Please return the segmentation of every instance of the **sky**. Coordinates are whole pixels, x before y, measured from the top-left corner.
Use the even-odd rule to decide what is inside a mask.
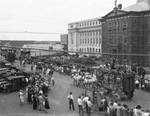
[[[0,40],[26,40],[47,41],[59,41],[60,39],[60,35],[63,34],[67,34],[68,24],[68,23],[75,22],[92,18],[95,18],[103,16],[113,10],[114,6],[114,1],[116,0],[0,0]],[[117,0],[117,4],[122,4],[123,8],[124,8],[137,2],[135,1],[137,0]],[[42,34],[38,34],[39,31]],[[30,32],[35,32],[37,33],[32,33]]]

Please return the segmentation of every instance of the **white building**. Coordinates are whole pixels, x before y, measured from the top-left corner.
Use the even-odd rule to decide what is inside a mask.
[[[93,18],[95,19],[90,19],[77,22],[71,23],[68,24],[68,50],[70,51],[79,52],[96,53],[95,55],[101,55],[101,50],[102,52],[101,48],[102,40],[102,25],[100,21],[97,19],[101,19],[99,18]]]
[[[60,44],[26,44],[21,47],[23,48],[28,48],[30,51],[30,55],[33,56],[40,56],[47,55],[51,55],[56,52],[51,51],[49,50],[63,51],[63,46]]]

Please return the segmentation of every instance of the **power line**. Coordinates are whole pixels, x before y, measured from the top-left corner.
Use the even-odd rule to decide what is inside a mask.
[[[79,52],[78,50],[78,52],[66,50],[52,50],[44,49],[30,48],[24,48],[12,46],[0,46],[1,47],[10,48],[15,49],[19,49],[32,50],[46,51],[53,52],[64,52],[73,53],[86,54],[100,55],[108,55],[121,56],[133,56],[138,57],[136,56],[143,57],[145,56],[146,58],[146,56],[149,57],[150,57],[150,55],[148,54],[131,54],[127,53],[129,54],[119,53],[97,53],[83,52]]]

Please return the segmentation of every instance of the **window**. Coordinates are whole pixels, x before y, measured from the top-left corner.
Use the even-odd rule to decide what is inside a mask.
[[[86,37],[85,39],[85,45],[87,42]]]
[[[91,37],[90,41],[91,39],[90,44],[92,44],[92,38]]]
[[[98,38],[96,38],[96,44],[98,44]]]
[[[101,43],[101,38],[99,38],[99,46]]]
[[[133,44],[137,44],[136,35],[134,35],[133,38]]]
[[[93,44],[95,44],[95,38],[93,38]]]
[[[89,37],[88,40],[88,45],[90,42],[89,41]]]
[[[121,29],[121,23],[122,22],[118,21],[118,31],[122,30]]]
[[[135,18],[133,22],[133,28],[136,29],[138,24],[136,18]]]
[[[124,43],[127,43],[127,39],[128,38],[124,37]]]
[[[111,31],[112,30],[112,26],[110,22],[109,22],[108,26],[108,30]]]
[[[69,34],[71,35],[71,44],[74,44],[73,39],[73,33]]]
[[[112,42],[112,38],[110,38],[109,41],[110,45]]]
[[[87,48],[87,52],[89,52],[89,48]]]
[[[115,22],[114,25],[114,31],[117,31],[117,22]]]
[[[99,49],[99,53],[101,53],[101,49]]]
[[[73,25],[70,25],[70,28],[73,28]]]
[[[114,38],[114,44],[118,43],[117,42],[117,38]]]
[[[82,46],[84,43],[84,38],[82,38]]]
[[[93,47],[93,49],[93,54],[95,51]]]
[[[122,37],[118,37],[118,43],[122,43],[121,38]]]
[[[124,20],[123,23],[123,31],[127,30],[127,20]]]

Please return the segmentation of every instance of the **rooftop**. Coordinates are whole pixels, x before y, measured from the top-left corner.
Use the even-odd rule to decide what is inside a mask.
[[[146,2],[140,2],[135,4],[134,4],[123,9],[125,11],[137,11],[137,12],[150,10],[150,5]]]
[[[77,22],[73,22],[68,24],[68,25],[73,24],[74,24],[77,23],[75,24],[86,22],[93,21],[97,21],[95,20],[99,21],[97,20],[103,18],[101,17],[95,17],[97,18],[93,18],[82,20],[81,20]]]

